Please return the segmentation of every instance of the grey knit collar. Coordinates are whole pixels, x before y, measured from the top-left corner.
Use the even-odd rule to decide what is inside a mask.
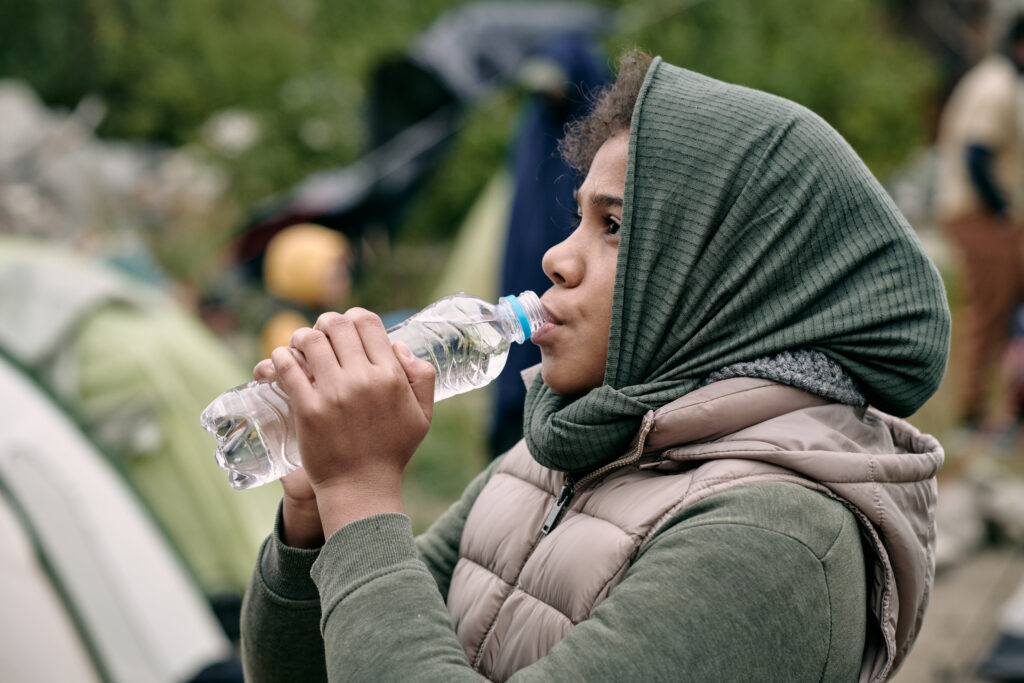
[[[780,353],[730,365],[708,375],[702,382],[701,386],[726,379],[737,377],[750,377],[767,379],[798,388],[831,401],[847,405],[862,406],[866,404],[866,399],[854,382],[843,370],[841,366],[820,351],[799,349],[786,351]]]

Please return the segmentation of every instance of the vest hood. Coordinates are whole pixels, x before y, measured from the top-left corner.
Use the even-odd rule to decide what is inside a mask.
[[[859,518],[869,550],[868,577],[870,613],[879,630],[868,638],[866,680],[881,680],[899,665],[919,633],[934,577],[935,515],[937,492],[935,477],[944,460],[943,448],[933,436],[923,434],[907,422],[873,409],[838,405],[795,388],[760,379],[735,378],[708,385],[653,412],[653,426],[644,443],[645,467],[680,469],[699,465],[704,469],[707,495],[716,492],[716,482],[730,480],[730,471],[739,467],[749,473],[752,461],[765,481],[794,476],[814,482],[812,487],[845,503]]]

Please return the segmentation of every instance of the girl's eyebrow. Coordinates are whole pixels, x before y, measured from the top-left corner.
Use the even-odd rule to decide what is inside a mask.
[[[590,196],[589,205],[602,208],[611,207],[616,207],[621,208],[623,204],[623,198],[604,194],[595,194]],[[579,190],[575,190],[573,196],[578,206],[580,202]]]

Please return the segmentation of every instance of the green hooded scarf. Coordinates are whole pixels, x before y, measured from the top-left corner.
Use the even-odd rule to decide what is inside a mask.
[[[898,416],[911,415],[935,392],[944,374],[949,350],[950,316],[942,281],[915,234],[882,187],[840,135],[816,115],[795,103],[758,91],[727,84],[654,59],[649,69],[632,116],[627,174],[604,385],[573,401],[552,392],[537,375],[526,396],[524,432],[532,456],[544,466],[564,471],[588,470],[622,455],[636,434],[643,415],[693,390],[710,373],[733,364],[795,349],[818,350],[839,364],[873,406]]]

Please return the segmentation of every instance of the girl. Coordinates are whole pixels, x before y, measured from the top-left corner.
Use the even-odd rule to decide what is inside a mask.
[[[308,363],[308,375],[288,349],[278,349],[255,369],[256,377],[279,377],[292,399],[305,469],[288,476],[278,524],[263,549],[243,610],[243,654],[249,680],[678,680],[883,681],[903,660],[919,629],[933,578],[935,475],[943,459],[940,444],[891,414],[909,416],[936,390],[946,366],[950,320],[942,282],[904,218],[846,143],[818,117],[790,102],[632,54],[591,115],[569,130],[564,155],[585,177],[578,190],[579,225],[542,260],[552,285],[542,298],[549,320],[534,340],[543,353],[540,371],[528,379],[523,441],[481,474],[425,535],[414,539],[401,507],[400,474],[430,425],[433,379],[431,368],[388,340],[379,319],[363,310],[326,315],[291,339]]]

